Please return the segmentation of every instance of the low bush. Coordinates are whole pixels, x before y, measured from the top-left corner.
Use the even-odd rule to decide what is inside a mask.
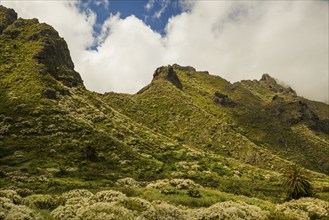
[[[190,189],[187,191],[187,194],[191,197],[196,198],[200,198],[201,196],[200,191],[197,189],[192,189],[194,188]]]
[[[13,190],[9,190],[5,189],[6,190],[0,190],[0,197],[2,197],[10,199],[14,204],[18,204],[20,203],[22,198],[21,199],[21,195],[20,197],[17,192]]]
[[[206,220],[215,219],[228,219],[226,220],[233,219],[240,220],[247,219],[252,220],[267,219],[269,212],[263,210],[256,206],[247,204],[242,202],[238,202],[226,201],[228,202],[217,203],[207,208],[195,210],[197,218],[198,219]]]
[[[115,185],[121,187],[131,187],[140,188],[141,186],[141,184],[139,182],[132,178],[122,178],[124,179],[120,179],[116,181]]]
[[[314,219],[329,218],[329,202],[313,198],[303,198],[296,200],[292,200],[290,201],[277,206],[275,212],[282,213],[288,217],[293,218],[304,220]]]
[[[23,199],[23,204],[24,204],[32,208],[45,209],[49,210],[53,210],[55,208],[59,205],[59,200],[54,197],[50,195],[47,195],[36,194],[28,196],[27,197]]]

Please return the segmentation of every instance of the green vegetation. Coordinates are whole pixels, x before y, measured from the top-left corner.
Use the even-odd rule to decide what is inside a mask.
[[[232,84],[218,76],[177,65],[157,68],[151,83],[135,95],[111,93],[99,94],[86,90],[79,75],[74,69],[66,43],[53,28],[46,24],[41,24],[35,19],[18,19],[15,12],[0,6],[0,196],[0,219],[95,219],[99,218],[126,219],[228,219],[311,219],[328,217],[329,187],[329,135],[328,131],[329,111],[328,105],[298,97],[292,89],[283,87],[267,74],[261,80],[245,81]],[[286,193],[280,178],[293,162],[304,168],[302,175],[298,170],[292,173],[285,185],[290,200],[312,195],[316,198],[302,198],[284,203]],[[314,188],[311,194],[310,185]]]
[[[298,199],[302,197],[309,197],[313,196],[312,188],[313,188],[311,184],[309,179],[303,173],[302,169],[296,165],[294,164],[287,170],[285,174],[285,178],[282,185],[286,189],[287,195],[287,199],[289,200],[294,199]]]

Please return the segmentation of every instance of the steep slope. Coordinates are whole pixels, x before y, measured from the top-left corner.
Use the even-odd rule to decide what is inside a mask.
[[[180,149],[184,151],[183,147],[178,148],[176,143],[168,138],[151,131],[147,128],[133,121],[111,108],[99,98],[97,94],[87,91],[84,87],[80,76],[74,69],[66,43],[53,28],[45,24],[41,24],[35,19],[29,20],[17,19],[17,14],[12,10],[0,6],[1,23],[0,46],[0,126],[0,158],[1,170],[7,178],[1,180],[3,184],[14,184],[27,183],[40,175],[66,177],[75,177],[82,180],[103,179],[108,182],[121,176],[128,175],[144,179],[151,178],[165,168],[164,162],[167,158],[174,160],[178,157],[176,151]],[[38,188],[42,181],[35,181]]]
[[[165,67],[161,67],[155,71],[154,78],[150,85],[142,89],[138,94],[131,96],[127,95],[123,96],[111,93],[106,95],[109,104],[120,109],[123,113],[155,130],[171,137],[183,143],[187,143],[197,148],[236,158],[243,162],[253,164],[261,167],[279,170],[285,163],[283,159],[292,160],[311,169],[328,173],[329,138],[328,133],[328,119],[326,115],[328,111],[328,106],[322,103],[317,103],[298,97],[292,89],[281,86],[266,73],[260,81],[244,81],[232,84],[217,76],[210,75],[206,72],[199,72],[191,67],[181,67],[177,65]]]
[[[119,112],[103,99],[106,97],[86,90],[79,74],[75,72],[66,43],[53,28],[45,24],[41,24],[35,19],[30,20],[18,19],[14,11],[0,6],[0,14],[6,22],[1,23],[2,31],[0,35],[1,48],[0,83],[0,126],[0,171],[1,177],[0,186],[26,187],[40,192],[64,190],[92,186],[96,187],[112,185],[117,179],[127,176],[146,181],[164,178],[190,178],[203,185],[217,187],[225,191],[234,190],[238,193],[248,193],[265,188],[268,195],[276,195],[278,190],[277,181],[264,180],[269,183],[263,188],[263,177],[268,174],[278,181],[278,174],[239,163],[234,160],[190,146],[188,141],[178,141],[172,138],[169,132],[161,132],[151,129],[138,121]],[[176,83],[175,88],[182,89],[176,74],[167,77],[171,82]],[[229,187],[234,181],[246,185],[238,191]],[[234,174],[244,177],[240,179],[230,179]],[[162,81],[162,70],[156,76]],[[124,95],[116,94],[119,99],[125,99]],[[194,109],[198,112],[199,108],[195,105]],[[253,175],[251,170],[257,170]]]
[[[190,199],[185,188],[172,197],[172,187],[162,189],[138,189],[143,198],[151,200],[163,199],[178,204],[188,204],[193,207],[209,206],[223,198],[221,191],[231,193],[224,196],[224,200],[230,199],[251,201],[257,203],[258,199],[248,199],[231,194],[250,196],[275,202],[280,201],[283,192],[280,186],[280,174],[285,167],[292,163],[286,158],[295,156],[294,160],[310,169],[326,172],[325,167],[328,161],[328,135],[325,127],[327,105],[306,100],[298,97],[290,89],[274,93],[268,85],[261,82],[249,86],[248,82],[232,84],[218,76],[213,76],[204,71],[197,71],[192,67],[183,67],[176,65],[158,68],[155,72],[153,81],[136,95],[110,93],[103,95],[86,90],[80,76],[74,69],[66,43],[53,28],[46,24],[41,24],[35,19],[17,19],[17,13],[0,5],[0,187],[14,188],[18,191],[31,190],[40,193],[55,193],[77,188],[89,188],[95,190],[112,187],[123,177],[134,177],[142,187],[159,179],[169,179],[164,181],[168,186],[168,181],[198,184],[208,188],[202,188],[203,198]],[[317,189],[327,187],[329,180],[325,174],[308,171]],[[286,151],[276,137],[297,145],[290,151]],[[287,101],[273,101],[266,99],[285,94],[284,98],[294,103],[291,107]],[[304,145],[308,145],[307,150],[308,155],[298,150]],[[307,107],[298,105],[299,101],[307,103]],[[317,163],[311,164],[314,157],[318,158]],[[264,76],[276,86],[269,76]],[[295,120],[289,119],[291,111]],[[282,106],[270,105],[283,102]],[[137,193],[125,188],[128,193]]]

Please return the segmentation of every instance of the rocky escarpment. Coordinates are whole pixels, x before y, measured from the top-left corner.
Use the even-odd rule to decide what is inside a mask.
[[[296,92],[290,87],[286,86],[286,87],[278,83],[277,80],[276,80],[268,74],[263,74],[261,79],[259,81],[260,84],[269,88],[272,92],[279,93],[283,93],[288,94],[288,93],[292,95],[296,95]]]
[[[68,47],[64,39],[60,37],[57,31],[47,24],[41,23],[36,19],[17,19],[17,13],[13,10],[0,6],[0,39],[7,47],[2,48],[2,59],[6,62],[11,63],[15,62],[20,64],[36,62],[38,64],[34,71],[40,73],[40,77],[47,78],[48,84],[54,84],[54,80],[58,81],[67,87],[82,86],[83,82],[80,75],[74,70],[74,65],[71,59]],[[23,64],[21,69],[24,69]]]
[[[9,9],[4,7],[0,5],[0,33],[2,33],[2,31],[16,20],[17,20],[17,14],[13,9]]]
[[[182,89],[183,86],[181,82],[175,72],[173,67],[170,65],[166,66],[163,66],[156,69],[153,75],[153,81],[161,78],[167,80],[177,87],[178,89]]]

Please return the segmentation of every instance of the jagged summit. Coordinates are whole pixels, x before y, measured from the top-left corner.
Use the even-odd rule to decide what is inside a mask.
[[[17,97],[30,99],[31,96],[26,95],[31,92],[37,97],[43,97],[53,99],[57,97],[57,93],[62,95],[69,94],[69,87],[84,86],[81,76],[74,69],[74,65],[72,61],[68,47],[65,41],[54,28],[47,24],[41,23],[36,19],[27,19],[17,18],[17,13],[12,9],[8,9],[0,5],[0,44],[6,46],[0,48],[0,65],[3,64],[0,69],[2,81],[0,83],[2,88],[11,88],[12,94],[17,93]],[[26,82],[25,84],[20,82],[23,77]]]
[[[173,66],[169,65],[167,66],[163,66],[156,69],[153,75],[153,81],[157,80],[161,78],[169,81],[179,89],[183,89],[181,88],[183,87],[181,82],[176,74],[174,69]]]
[[[277,80],[269,75],[270,74],[264,73],[259,81],[261,84],[267,87],[274,92],[281,93],[289,93],[293,95],[296,95],[296,93],[291,87],[287,86],[285,86],[279,83],[278,80]]]
[[[1,35],[2,31],[16,20],[17,20],[17,14],[13,9],[9,9],[1,5],[0,6],[0,33]]]

